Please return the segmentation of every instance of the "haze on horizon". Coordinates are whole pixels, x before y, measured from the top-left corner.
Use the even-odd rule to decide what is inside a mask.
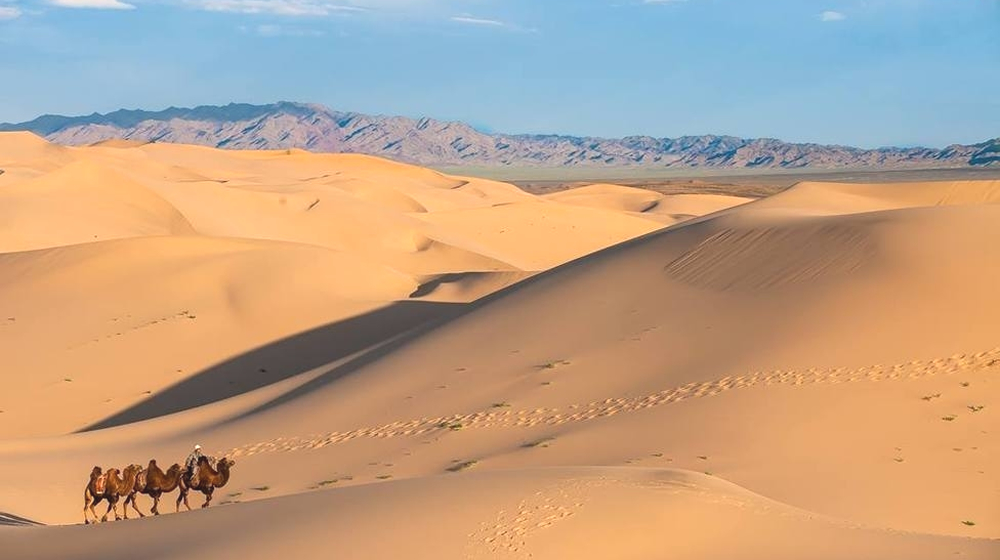
[[[984,93],[1000,89],[1000,2],[989,0],[829,0],[825,2],[708,0],[611,0],[534,2],[521,0],[0,0],[0,69],[7,84],[0,109],[0,121],[25,121],[44,113],[83,114],[121,109],[288,100],[321,103],[340,110],[461,120],[485,130],[515,133],[552,133],[599,136],[719,134],[872,147],[972,143],[1000,135],[1000,100]]]

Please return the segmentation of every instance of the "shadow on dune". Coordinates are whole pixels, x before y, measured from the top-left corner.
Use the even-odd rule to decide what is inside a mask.
[[[42,524],[10,513],[0,512],[0,526],[41,526]]]
[[[99,430],[154,418],[198,407],[248,392],[295,376],[385,342],[426,324],[448,319],[457,315],[466,306],[461,304],[402,301],[365,314],[326,325],[263,346],[209,368],[152,396],[144,401],[84,428],[78,432]]]
[[[269,344],[217,365],[155,395],[143,402],[84,428],[78,432],[94,431],[149,419],[190,409],[245,393],[337,361],[367,349],[364,353],[332,368],[299,387],[240,416],[248,416],[293,400],[346,376],[461,316],[491,304],[527,287],[549,281],[568,270],[613,257],[620,252],[649,243],[669,232],[704,222],[725,212],[719,212],[663,228],[581,257],[515,283],[467,304],[408,301],[399,302],[361,316],[334,323]],[[431,287],[421,287],[417,292],[432,291]],[[459,274],[442,277],[450,279]]]
[[[352,373],[394,352],[451,321],[495,303],[532,286],[557,279],[566,271],[614,257],[620,252],[650,243],[682,225],[695,224],[705,220],[700,218],[685,223],[669,226],[597,251],[533,275],[466,304],[455,304],[456,311],[438,320],[426,323],[389,342],[341,364],[294,389],[248,411],[237,418],[248,417],[302,397]],[[444,282],[465,278],[474,273],[457,273],[446,275],[421,287],[413,296],[425,295]]]

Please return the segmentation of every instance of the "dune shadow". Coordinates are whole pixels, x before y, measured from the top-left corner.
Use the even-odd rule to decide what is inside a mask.
[[[245,418],[276,407],[307,395],[372,363],[427,335],[447,323],[503,300],[512,294],[546,282],[557,281],[568,270],[591,265],[604,259],[610,259],[620,252],[629,250],[651,242],[670,232],[689,226],[705,222],[726,211],[721,211],[693,219],[688,222],[670,225],[583,256],[530,276],[466,304],[456,304],[456,311],[438,321],[431,321],[373,349],[336,366],[288,392],[280,395],[249,410],[233,419]],[[431,292],[442,283],[466,278],[474,273],[453,273],[444,275],[421,286],[412,297]]]
[[[330,324],[268,344],[210,368],[131,407],[81,429],[78,433],[108,428],[150,419],[198,407],[254,390],[368,350],[345,362],[335,365],[315,378],[234,418],[246,417],[294,400],[348,375],[461,316],[492,304],[530,286],[549,281],[567,270],[612,257],[618,252],[647,243],[665,233],[710,219],[713,214],[651,232],[573,260],[519,281],[468,303],[447,303],[420,301],[401,301],[363,315]],[[464,277],[467,273],[443,274],[434,285]]]
[[[0,512],[0,526],[42,526],[44,524],[6,512]]]
[[[246,393],[295,376],[352,355],[395,338],[426,324],[446,320],[459,314],[466,304],[402,301],[361,315],[332,323],[270,343],[213,366],[153,395],[137,404],[81,429],[77,433],[103,429],[154,418],[194,408]]]

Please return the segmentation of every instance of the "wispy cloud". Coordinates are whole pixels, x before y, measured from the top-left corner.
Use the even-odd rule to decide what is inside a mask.
[[[274,24],[262,24],[253,27],[241,26],[239,28],[242,32],[255,34],[264,37],[318,37],[324,35],[323,31],[297,28]]]
[[[20,9],[16,7],[4,6],[0,6],[0,21],[7,20],[11,20],[19,17],[23,14]]]
[[[842,21],[846,19],[846,15],[840,12],[834,11],[825,11],[820,14],[821,21],[826,22],[833,22]]]
[[[190,0],[189,4],[195,7],[206,11],[221,12],[231,12],[253,14],[266,14],[286,16],[324,16],[367,11],[363,8],[358,6],[338,4],[313,0]]]
[[[49,3],[53,5],[66,8],[89,9],[129,10],[135,9],[134,5],[123,2],[119,0],[50,0]]]
[[[465,24],[485,26],[503,27],[507,27],[507,24],[499,20],[487,19],[463,15],[464,16],[454,16],[450,18],[451,21]]]
[[[525,27],[516,24],[501,20],[475,16],[467,13],[449,17],[448,21],[458,24],[484,28],[502,29],[509,32],[518,33],[537,33],[538,29]]]

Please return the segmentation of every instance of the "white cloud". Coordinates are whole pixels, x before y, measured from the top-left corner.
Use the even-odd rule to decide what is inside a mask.
[[[50,0],[49,3],[56,6],[68,8],[95,9],[130,10],[135,9],[134,5],[123,2],[119,0]]]
[[[832,22],[841,21],[846,19],[846,15],[840,12],[834,11],[825,11],[820,14],[821,21],[828,22]]]
[[[261,24],[253,28],[253,32],[262,37],[318,37],[323,35],[323,32],[315,30],[292,28],[286,26],[274,24]],[[251,30],[241,26],[241,31],[248,32]]]
[[[485,26],[504,27],[507,25],[503,22],[497,20],[478,18],[464,15],[462,16],[455,16],[450,18],[451,21],[461,23]]]
[[[5,20],[11,20],[17,18],[22,15],[21,10],[16,7],[8,7],[0,6],[0,21]]]
[[[366,9],[356,6],[336,4],[314,0],[193,0],[188,3],[204,11],[223,12],[230,12],[254,14],[267,14],[287,16],[325,16],[339,13],[362,12]]]
[[[485,28],[503,29],[508,32],[526,34],[530,34],[539,33],[538,29],[534,28],[524,27],[516,24],[495,19],[489,19],[468,14],[462,14],[457,16],[453,16],[447,19],[454,23]]]

